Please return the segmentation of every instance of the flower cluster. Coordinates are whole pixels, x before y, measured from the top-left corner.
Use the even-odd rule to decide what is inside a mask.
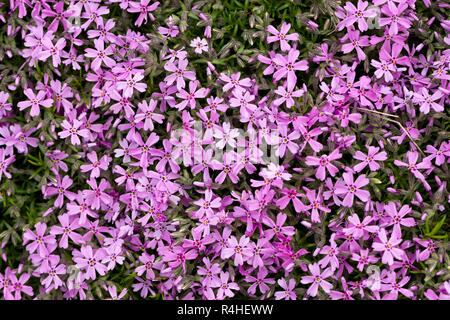
[[[244,33],[248,50],[234,40],[224,45],[225,33],[214,27],[221,24],[205,1],[190,1],[188,6],[175,7],[171,1],[77,0],[41,2],[14,0],[0,6],[2,29],[10,42],[0,52],[0,124],[0,196],[7,213],[1,224],[0,296],[6,299],[147,299],[227,299],[231,298],[284,299],[450,299],[447,210],[450,202],[448,187],[450,156],[449,123],[450,81],[450,21],[431,13],[450,9],[446,1],[349,1],[329,12],[337,35],[331,41],[323,27],[302,16],[301,21],[264,21],[258,16],[250,19],[250,33]],[[24,252],[16,259],[17,249],[22,243]]]

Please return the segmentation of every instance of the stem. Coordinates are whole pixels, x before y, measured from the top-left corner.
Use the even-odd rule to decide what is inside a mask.
[[[424,153],[414,140],[409,133],[403,126],[399,121],[394,120],[390,118],[384,118],[387,117],[391,117],[400,118],[396,115],[393,115],[382,112],[377,111],[358,107],[359,110],[370,112],[380,116],[381,117],[387,121],[389,121],[395,123],[400,126],[411,141],[413,143],[423,156],[427,156]]]

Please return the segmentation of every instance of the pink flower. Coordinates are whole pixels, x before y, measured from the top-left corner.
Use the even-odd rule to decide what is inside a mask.
[[[325,207],[323,201],[320,187],[319,189],[316,197],[316,190],[311,190],[304,187],[306,190],[306,195],[310,203],[309,205],[305,207],[305,210],[311,210],[311,221],[317,223],[321,222],[320,217],[319,210],[325,212],[331,212],[330,208]]]
[[[178,90],[179,90],[185,87],[185,82],[184,77],[192,81],[196,80],[195,72],[191,71],[187,71],[186,68],[188,64],[188,60],[184,59],[178,60],[177,66],[175,63],[169,61],[164,65],[164,69],[173,73],[165,77],[164,81],[165,81],[168,86],[172,85],[176,80],[176,86]]]
[[[287,283],[285,278],[282,278],[277,281],[278,285],[285,291],[278,291],[274,293],[276,300],[282,300],[280,299],[291,300],[295,300],[298,298],[297,297],[294,291],[296,282],[295,283],[295,279],[289,279],[289,283]]]
[[[86,279],[90,279],[95,280],[96,278],[96,272],[100,274],[101,276],[105,275],[108,270],[106,266],[101,263],[101,260],[106,257],[105,249],[101,248],[94,250],[91,246],[87,245],[81,247],[80,255],[74,257],[72,261],[76,262],[76,266],[81,269],[85,269],[86,273]]]
[[[83,123],[80,121],[76,119],[73,120],[71,124],[66,118],[61,124],[61,125],[64,129],[63,131],[58,133],[58,136],[63,139],[69,136],[71,137],[71,142],[73,145],[77,145],[81,144],[79,137],[80,136],[86,138],[90,137],[89,136],[89,130],[85,129],[80,129]]]
[[[29,241],[33,241],[26,246],[26,250],[31,254],[37,250],[40,257],[44,257],[48,254],[48,250],[46,245],[55,244],[56,242],[54,235],[44,235],[47,229],[47,224],[39,222],[35,224],[36,234],[29,229],[26,230],[23,235],[23,245],[27,244]]]
[[[282,197],[276,201],[276,204],[279,208],[281,210],[285,209],[292,200],[294,207],[294,208],[297,213],[304,211],[305,207],[304,205],[299,199],[300,194],[298,193],[296,189],[291,189],[283,188],[282,192],[283,196],[284,197]]]
[[[360,189],[368,184],[369,184],[370,180],[366,178],[365,174],[361,175],[354,181],[353,174],[348,172],[343,174],[343,178],[346,185],[340,185],[336,186],[336,194],[341,195],[345,195],[342,204],[347,207],[351,207],[353,204],[355,194],[361,201],[365,202],[370,199],[370,193],[365,190]]]
[[[420,104],[420,111],[424,113],[424,114],[428,114],[430,112],[430,108],[434,109],[434,111],[439,112],[445,111],[444,110],[444,106],[441,104],[436,103],[435,101],[439,99],[443,96],[442,92],[438,90],[431,95],[429,93],[427,88],[423,87],[420,94],[418,92],[414,92],[414,95],[413,102],[417,104]]]
[[[390,5],[381,7],[381,12],[389,18],[380,18],[379,22],[381,26],[389,25],[389,35],[393,36],[398,34],[400,28],[409,29],[411,26],[411,21],[406,18],[400,15],[408,8],[408,4],[404,3],[399,3],[397,7],[390,1]]]
[[[333,273],[329,267],[322,272],[321,273],[318,263],[313,264],[309,264],[308,267],[309,270],[312,275],[310,276],[302,276],[301,281],[302,284],[307,284],[312,283],[312,285],[308,288],[307,293],[309,296],[314,297],[317,295],[319,287],[321,287],[328,294],[333,287],[333,285],[324,279],[330,277]]]
[[[188,92],[183,89],[179,89],[179,92],[175,95],[178,97],[182,99],[183,99],[183,101],[174,106],[179,110],[180,111],[181,111],[187,107],[185,106],[189,106],[193,110],[196,106],[196,99],[205,98],[208,92],[209,91],[205,88],[200,88],[197,90],[198,84],[199,86],[199,81],[195,80],[196,81],[191,81],[189,84],[189,92]]]
[[[369,254],[369,249],[361,249],[359,254],[355,253],[352,254],[352,258],[351,259],[358,262],[357,268],[359,271],[363,271],[363,270],[367,265],[376,263],[379,259],[374,256]]]
[[[373,233],[378,231],[379,227],[374,225],[370,226],[368,225],[373,219],[373,217],[368,216],[364,217],[363,221],[361,222],[359,217],[356,213],[348,218],[349,223],[348,227],[344,228],[343,230],[346,235],[350,235],[357,240],[361,238],[362,237],[366,238],[365,236],[369,233]]]
[[[298,57],[301,53],[297,50],[292,48],[289,51],[287,56],[283,56],[278,54],[276,56],[273,60],[280,67],[274,74],[274,79],[277,81],[283,78],[287,78],[287,84],[289,88],[294,88],[296,83],[297,78],[294,71],[304,71],[308,70],[308,64],[306,60],[297,61]]]
[[[31,106],[30,116],[31,115],[33,117],[38,116],[40,112],[39,106],[42,106],[46,108],[49,108],[53,106],[53,99],[44,99],[47,93],[43,90],[39,91],[36,96],[34,93],[30,88],[24,90],[24,94],[30,99],[27,101],[22,101],[18,103],[19,110],[21,111]]]
[[[202,38],[201,40],[200,37],[197,37],[190,42],[190,46],[194,48],[195,48],[195,53],[200,54],[203,52],[208,52],[208,45],[206,39]]]
[[[287,40],[296,41],[298,41],[299,37],[297,33],[287,34],[292,26],[288,23],[284,22],[283,23],[281,27],[281,32],[276,29],[271,25],[267,26],[267,31],[272,34],[274,35],[272,36],[268,36],[267,38],[267,42],[270,43],[278,41],[280,42],[280,46],[282,51],[287,51],[291,49],[291,47],[288,43]]]
[[[152,21],[156,20],[150,12],[155,11],[159,4],[159,2],[158,1],[153,3],[154,4],[149,5],[150,0],[142,0],[139,2],[129,2],[129,8],[126,10],[129,12],[135,13],[139,12],[140,14],[138,18],[135,22],[136,27],[137,26],[141,26],[143,22],[147,23],[147,16],[149,16],[151,21]]]
[[[342,51],[345,55],[346,54],[354,50],[356,50],[358,57],[359,60],[362,61],[366,59],[366,55],[362,49],[361,48],[361,47],[365,47],[370,45],[369,38],[368,36],[364,36],[360,37],[360,33],[357,29],[352,31],[348,31],[347,35],[344,37],[343,41],[348,39],[351,41],[350,42],[343,45],[342,47]]]
[[[73,183],[73,180],[67,175],[62,178],[59,175],[56,183],[51,183],[55,186],[53,187],[51,186],[47,188],[45,195],[50,196],[57,194],[58,194],[58,196],[54,203],[55,207],[61,208],[63,205],[64,201],[64,197],[67,197],[71,201],[75,199],[75,195],[74,193],[67,190]]]
[[[227,259],[234,256],[234,265],[237,266],[243,265],[244,261],[246,261],[252,254],[252,252],[248,245],[249,243],[249,238],[245,236],[242,236],[239,241],[233,236],[228,239],[226,248],[222,249],[221,258],[223,259]]]
[[[360,31],[368,31],[368,26],[365,18],[370,18],[375,17],[377,13],[375,9],[371,9],[365,10],[368,6],[369,2],[360,0],[358,0],[357,8],[350,2],[346,2],[345,8],[347,15],[344,20],[337,24],[338,30],[342,30],[344,27],[348,27],[353,26],[354,22],[358,22],[358,27]]]
[[[402,260],[404,253],[405,252],[401,249],[397,247],[402,241],[401,237],[400,239],[397,234],[393,232],[389,240],[387,239],[386,230],[381,228],[378,234],[378,241],[375,241],[372,245],[375,251],[379,252],[383,252],[382,259],[382,263],[385,264],[392,265],[394,262],[394,257],[398,259],[398,260]]]
[[[339,149],[336,149],[328,155],[322,155],[320,158],[311,156],[307,156],[305,163],[310,166],[319,166],[315,171],[315,177],[320,180],[325,181],[327,169],[331,176],[335,176],[339,169],[331,163],[331,161],[339,159],[343,156],[339,151]]]
[[[94,58],[91,64],[91,67],[94,71],[100,68],[102,62],[111,69],[116,64],[115,60],[107,56],[114,54],[114,50],[112,45],[104,49],[104,41],[101,39],[94,39],[95,49],[88,48],[84,51],[86,51],[85,56],[87,57]]]
[[[25,273],[21,275],[19,279],[17,279],[16,275],[12,274],[10,279],[12,288],[14,291],[14,299],[17,300],[21,300],[21,294],[22,292],[30,296],[34,295],[33,294],[33,290],[31,286],[24,285],[28,280],[30,278],[30,274],[26,273]]]
[[[394,160],[394,164],[398,166],[403,166],[408,167],[408,168],[413,175],[417,178],[423,181],[425,180],[425,178],[423,174],[418,170],[421,169],[428,169],[431,167],[431,163],[426,159],[419,163],[417,163],[419,153],[415,151],[414,152],[410,151],[408,151],[406,155],[406,156],[408,160],[409,164],[406,163],[398,160]]]
[[[154,130],[154,126],[153,121],[157,122],[157,123],[161,124],[163,123],[164,115],[154,112],[154,108],[155,109],[157,105],[157,101],[151,99],[149,103],[145,100],[138,104],[138,107],[141,112],[137,113],[135,119],[136,122],[139,122],[145,119],[144,124],[144,130],[148,131],[148,130],[152,131]]]
[[[145,77],[142,73],[139,72],[133,75],[131,75],[131,73],[126,81],[119,81],[117,84],[117,89],[122,90],[123,90],[123,94],[125,98],[130,98],[133,94],[133,90],[135,89],[140,92],[144,92],[147,88],[147,84],[139,82],[140,81]]]
[[[401,237],[401,226],[412,227],[416,225],[414,218],[410,217],[406,218],[403,217],[408,214],[413,210],[408,205],[404,205],[398,211],[394,202],[390,202],[384,206],[384,210],[388,213],[390,220],[386,226],[394,225],[393,232],[399,237]]]
[[[59,244],[59,248],[68,248],[68,239],[70,238],[74,243],[79,244],[84,242],[83,237],[79,234],[73,231],[80,228],[79,222],[79,218],[71,219],[69,214],[64,214],[59,216],[58,215],[58,219],[61,225],[61,226],[55,225],[51,227],[50,233],[53,235],[62,235]],[[72,222],[69,221],[72,220]]]
[[[221,272],[220,275],[220,283],[218,286],[217,297],[218,299],[222,299],[226,297],[232,298],[235,294],[231,291],[234,290],[239,290],[239,286],[234,282],[229,282],[229,276],[230,278],[229,272]]]
[[[6,158],[7,153],[6,152],[4,148],[0,148],[0,182],[2,178],[2,175],[4,175],[9,179],[12,177],[11,174],[6,171],[9,165],[15,161],[15,157],[14,155],[8,158]]]
[[[356,165],[355,165],[353,169],[357,172],[358,172],[362,171],[368,164],[371,171],[377,171],[380,167],[380,165],[374,161],[385,161],[387,158],[387,152],[383,151],[379,153],[378,152],[380,148],[378,147],[368,146],[368,154],[366,155],[360,151],[357,151],[354,156],[354,158],[359,160],[363,162]]]
[[[239,72],[234,74],[233,75],[232,73],[230,77],[223,73],[221,73],[219,79],[226,83],[223,87],[223,91],[226,92],[230,90],[231,89],[233,90],[237,88],[244,89],[244,90],[250,88],[252,84],[251,79],[249,78],[240,79],[240,77],[241,73]]]

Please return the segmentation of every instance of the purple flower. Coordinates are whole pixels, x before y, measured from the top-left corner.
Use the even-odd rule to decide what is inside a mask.
[[[375,251],[383,252],[382,259],[382,263],[390,265],[394,264],[394,257],[400,260],[403,258],[404,252],[402,249],[398,248],[398,245],[403,241],[397,234],[393,232],[389,240],[387,238],[386,229],[380,229],[378,236],[378,242],[374,242],[372,245]]]
[[[353,174],[349,172],[343,173],[343,178],[346,185],[340,185],[336,186],[335,194],[340,195],[344,195],[344,198],[342,204],[347,207],[352,207],[354,200],[354,196],[357,196],[361,201],[365,202],[370,199],[370,193],[365,190],[361,190],[361,188],[367,185],[370,181],[366,178],[365,174],[361,175],[354,181]]]
[[[287,51],[291,49],[291,47],[288,43],[287,40],[294,41],[298,41],[299,37],[297,33],[287,34],[289,31],[291,27],[292,26],[288,23],[283,22],[280,32],[271,25],[267,26],[267,31],[272,34],[274,35],[272,36],[268,36],[267,38],[267,42],[270,43],[278,41],[280,42],[280,46],[282,51]]]
[[[103,265],[101,261],[105,258],[106,254],[105,250],[103,248],[95,249],[88,245],[81,247],[81,252],[77,255],[73,257],[73,261],[76,262],[77,267],[86,271],[86,279],[90,279],[95,280],[96,278],[96,273],[98,273],[102,276],[105,275],[108,269],[105,265]]]
[[[18,103],[19,110],[21,111],[31,106],[30,116],[35,117],[40,114],[40,110],[39,106],[42,106],[46,108],[49,108],[53,106],[53,100],[51,99],[44,99],[46,95],[46,92],[42,90],[37,93],[37,95],[34,94],[33,90],[32,90],[28,88],[24,90],[24,94],[30,99],[27,101],[22,101]]]
[[[278,291],[274,293],[276,300],[282,300],[280,299],[289,300],[295,300],[298,298],[297,297],[294,291],[296,283],[295,279],[289,279],[289,283],[287,283],[285,278],[282,278],[277,281],[278,285],[285,291]]]
[[[358,22],[358,27],[360,31],[368,31],[368,26],[365,18],[370,18],[375,17],[377,13],[376,13],[375,9],[367,9],[369,2],[365,1],[358,0],[357,8],[350,2],[346,2],[345,8],[347,15],[344,20],[341,21],[337,26],[339,31],[345,27],[349,28],[351,26],[356,22]]]
[[[379,149],[381,148],[377,147],[368,146],[368,154],[366,155],[360,151],[357,151],[354,156],[355,159],[362,161],[362,162],[354,166],[353,169],[357,172],[362,171],[368,164],[371,171],[375,171],[379,170],[380,166],[376,161],[385,161],[387,158],[387,153],[384,151],[378,153]]]
[[[332,284],[325,280],[326,278],[330,277],[333,273],[330,268],[326,268],[322,273],[318,264],[314,263],[315,264],[309,264],[308,267],[309,270],[312,275],[310,276],[302,276],[301,281],[302,284],[307,284],[312,283],[312,285],[308,288],[307,293],[309,296],[314,297],[317,295],[320,286],[326,293],[330,293],[330,291],[333,287]]]

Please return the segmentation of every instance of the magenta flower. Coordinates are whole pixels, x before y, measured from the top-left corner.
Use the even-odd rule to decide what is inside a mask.
[[[99,69],[103,61],[103,63],[110,68],[116,65],[115,60],[107,56],[114,54],[113,46],[110,46],[105,49],[104,42],[102,39],[95,39],[94,42],[95,46],[95,50],[90,48],[86,49],[85,57],[94,58],[91,64],[91,67],[94,71]]]
[[[280,42],[280,47],[282,51],[287,51],[291,49],[291,47],[288,43],[287,40],[294,41],[298,41],[299,37],[297,33],[287,34],[289,31],[291,27],[292,26],[288,23],[283,22],[280,32],[271,25],[267,26],[267,31],[273,35],[274,36],[268,36],[267,38],[267,42],[270,43],[278,41]]]
[[[24,90],[24,94],[30,99],[27,101],[22,101],[18,103],[19,110],[21,111],[31,106],[30,116],[35,117],[40,114],[40,110],[39,106],[42,106],[46,108],[49,108],[53,106],[53,100],[51,99],[44,99],[46,95],[46,92],[42,90],[37,93],[37,95],[36,96],[32,90],[28,88]]]
[[[357,54],[359,60],[362,61],[366,59],[366,55],[362,49],[361,48],[361,47],[365,47],[370,45],[369,38],[368,36],[361,36],[360,38],[360,33],[357,29],[352,31],[348,31],[347,35],[343,38],[343,41],[348,39],[350,42],[343,45],[342,48],[342,52],[345,54],[349,53],[354,50],[356,50]]]
[[[309,205],[305,206],[305,211],[308,211],[308,214],[311,214],[311,221],[315,223],[319,223],[321,221],[320,218],[319,210],[325,212],[331,212],[330,208],[325,207],[323,202],[321,188],[318,189],[317,196],[316,195],[316,190],[311,190],[304,187],[306,191],[306,196],[308,199],[310,203]],[[311,213],[309,213],[309,210],[311,210]]]
[[[170,86],[176,81],[176,86],[178,90],[179,90],[185,87],[185,82],[184,77],[192,81],[196,80],[195,72],[191,71],[187,71],[186,68],[188,64],[188,60],[184,59],[180,59],[177,64],[169,61],[164,65],[164,69],[173,73],[167,76],[164,80],[166,84]]]
[[[30,296],[34,295],[33,294],[33,288],[30,286],[25,285],[25,283],[29,280],[30,276],[31,275],[27,273],[23,273],[17,280],[16,274],[12,274],[10,278],[12,289],[14,292],[14,300],[21,300],[21,294],[22,292]]]
[[[234,297],[234,292],[231,290],[239,290],[239,286],[231,279],[232,282],[229,282],[230,278],[229,272],[221,272],[220,275],[220,285],[218,286],[217,297],[218,299],[222,299],[226,297],[230,298]]]
[[[45,61],[48,57],[52,56],[52,61],[53,67],[58,67],[61,63],[61,55],[63,51],[62,51],[66,44],[66,40],[63,38],[59,39],[56,43],[57,44],[53,44],[51,39],[49,38],[43,38],[42,43],[43,41],[43,45],[46,50],[41,51],[37,56],[38,59],[41,60]]]
[[[303,203],[299,200],[300,194],[296,191],[298,190],[294,189],[283,188],[282,191],[283,197],[282,197],[276,201],[276,204],[279,208],[281,210],[285,209],[292,200],[292,202],[294,206],[294,208],[297,213],[301,212],[305,210],[305,207]]]
[[[308,288],[307,293],[309,296],[314,297],[317,295],[319,287],[321,287],[328,294],[333,287],[333,285],[324,279],[330,277],[333,273],[330,268],[326,268],[322,273],[318,264],[314,263],[315,264],[309,264],[308,267],[309,270],[312,275],[310,276],[302,276],[301,281],[302,284],[307,284],[312,283],[312,285]]]
[[[379,227],[375,225],[370,225],[372,226],[367,225],[373,220],[373,217],[368,216],[364,217],[363,221],[361,223],[359,216],[355,214],[349,217],[348,216],[349,225],[345,228],[343,228],[343,230],[346,235],[350,235],[357,240],[363,237],[369,233],[374,233],[378,231]]]
[[[264,294],[270,290],[270,287],[266,284],[274,284],[275,280],[270,278],[266,278],[267,274],[269,273],[265,267],[261,267],[263,268],[259,268],[257,275],[255,277],[248,275],[246,276],[245,281],[253,284],[248,288],[247,292],[252,295],[254,295],[256,291],[256,288],[259,288],[260,292]],[[275,293],[276,298],[277,297],[277,293]],[[284,289],[287,289],[281,285]]]
[[[186,264],[187,260],[193,260],[198,256],[198,252],[194,249],[188,250],[180,246],[174,246],[172,250],[167,247],[163,247],[158,249],[158,253],[162,256],[164,262],[168,262],[168,265],[173,269],[177,268],[181,264],[185,273],[186,271]]]
[[[101,203],[108,205],[112,200],[111,196],[104,192],[107,189],[111,187],[108,181],[104,177],[98,185],[96,179],[90,179],[87,183],[93,190],[85,190],[86,202],[95,210],[100,208]]]
[[[331,163],[331,161],[339,159],[343,156],[339,151],[339,149],[336,149],[328,155],[322,155],[320,158],[311,156],[307,156],[305,163],[310,166],[319,166],[315,171],[315,177],[320,180],[324,181],[326,177],[326,171],[330,172],[330,175],[334,177],[339,170],[338,168]]]
[[[200,217],[204,215],[210,216],[213,216],[215,208],[219,208],[221,205],[221,198],[217,197],[216,196],[213,200],[212,198],[213,194],[211,190],[206,190],[205,193],[205,197],[206,198],[195,201],[194,204],[198,205],[200,207],[196,214],[199,218]]]
[[[401,237],[401,226],[412,227],[416,225],[414,218],[410,217],[408,218],[404,218],[405,214],[406,215],[412,212],[412,208],[407,205],[402,206],[398,211],[394,202],[389,202],[384,208],[385,212],[388,213],[390,220],[386,226],[390,226],[393,225],[393,232],[399,237]]]
[[[354,172],[358,172],[362,171],[368,164],[371,171],[377,171],[380,167],[380,165],[376,162],[374,161],[385,161],[387,158],[387,153],[384,151],[378,153],[378,152],[380,148],[378,147],[368,146],[368,154],[366,155],[360,151],[357,151],[354,156],[355,159],[363,161],[352,168],[356,171]]]
[[[193,109],[196,107],[196,99],[205,98],[208,92],[209,91],[205,88],[200,88],[197,90],[198,84],[199,86],[199,81],[195,80],[196,81],[191,81],[189,84],[189,92],[188,92],[183,89],[179,89],[179,90],[176,95],[178,97],[182,99],[183,99],[183,101],[174,106],[179,110],[180,111],[181,111],[187,107],[189,105],[190,108]]]
[[[66,190],[73,184],[73,180],[70,177],[66,175],[61,180],[61,176],[58,176],[57,181],[57,182],[52,184],[55,186],[51,186],[47,188],[46,193],[47,196],[50,196],[58,194],[58,196],[54,203],[55,207],[61,208],[63,205],[64,201],[64,197],[68,198],[71,201],[75,199],[75,195],[73,192]]]
[[[65,129],[57,134],[59,135],[58,136],[63,139],[70,136],[72,145],[77,145],[81,144],[79,137],[80,136],[86,138],[90,137],[89,136],[89,130],[85,128],[81,129],[80,128],[83,124],[84,123],[76,119],[70,122],[65,119],[61,124],[61,126]]]
[[[339,250],[335,241],[331,239],[331,245],[326,245],[321,248],[318,252],[319,254],[323,254],[325,255],[318,263],[321,268],[324,268],[329,265],[332,272],[334,272],[340,265],[340,263],[337,257],[339,253]]]
[[[278,291],[274,293],[276,300],[282,300],[280,299],[291,300],[295,300],[298,298],[297,297],[294,291],[296,283],[295,279],[289,279],[289,283],[287,283],[285,278],[282,278],[277,281],[278,285],[285,291]]]
[[[291,108],[295,103],[293,98],[298,98],[302,96],[306,90],[302,89],[297,90],[293,92],[293,88],[287,88],[280,86],[276,91],[275,89],[275,93],[281,96],[281,97],[274,100],[274,105],[278,107],[282,104],[285,103],[287,108]]]
[[[370,199],[370,193],[365,190],[360,189],[368,184],[369,184],[370,180],[366,178],[365,174],[359,176],[355,181],[352,173],[348,172],[343,174],[343,178],[346,185],[340,185],[336,186],[335,194],[340,195],[344,195],[344,198],[342,204],[347,207],[351,207],[353,204],[355,194],[361,201],[365,202]]]
[[[105,299],[108,300],[120,300],[127,294],[128,290],[127,288],[123,288],[119,295],[117,294],[117,290],[116,286],[110,286],[109,288],[108,286],[108,291],[111,297],[110,299]]]
[[[64,3],[65,2],[61,1],[54,5],[54,11],[52,10],[46,9],[42,10],[42,12],[41,17],[44,19],[48,17],[54,17],[54,19],[47,28],[51,31],[56,32],[58,28],[60,22],[62,23],[64,30],[68,30],[71,25],[67,18],[69,18],[75,15],[76,15],[76,10],[72,8],[66,11],[64,11]]]
[[[6,171],[9,165],[15,161],[15,157],[14,155],[8,158],[6,158],[7,155],[5,150],[4,148],[0,148],[0,182],[3,174],[4,175],[9,179],[12,177],[11,174]]]
[[[245,236],[242,236],[239,241],[232,235],[228,240],[227,247],[222,249],[221,257],[224,259],[227,259],[234,256],[234,265],[237,266],[242,265],[252,254],[252,252],[248,246],[249,238]]]
[[[359,254],[355,253],[352,254],[352,258],[351,259],[358,262],[357,268],[359,271],[363,271],[363,270],[367,265],[376,263],[379,259],[374,256],[369,254],[369,249],[360,249],[360,253]]]
[[[50,235],[44,236],[47,229],[47,224],[39,222],[35,226],[36,230],[36,234],[29,229],[27,229],[23,235],[23,245],[26,245],[29,241],[33,241],[26,246],[26,250],[31,254],[37,250],[39,256],[44,257],[48,254],[48,250],[46,245],[55,244],[56,242],[54,235]]]
[[[198,266],[198,272],[197,272],[200,276],[204,276],[202,283],[207,286],[210,287],[216,287],[220,286],[220,279],[217,275],[221,272],[221,268],[220,268],[218,263],[216,263],[212,264],[210,260],[206,257],[203,258],[204,267],[202,266]]]
[[[431,108],[436,112],[440,112],[444,111],[444,106],[435,102],[435,101],[439,99],[443,96],[442,92],[438,90],[431,95],[429,93],[428,89],[424,87],[420,89],[422,93],[414,92],[414,96],[413,100],[415,104],[420,104],[420,111],[424,113],[424,114],[428,114],[430,112],[430,108]]]
[[[427,145],[425,152],[430,154],[432,154],[425,159],[428,159],[431,163],[431,160],[435,159],[435,164],[438,166],[442,165],[445,161],[446,157],[450,156],[450,152],[446,148],[446,144],[442,143],[439,149],[431,145]]]
[[[377,78],[379,79],[383,77],[386,82],[390,82],[394,79],[392,74],[395,70],[394,66],[386,61],[381,60],[381,62],[373,59],[371,61],[371,65],[375,67],[377,69],[374,73]]]
[[[287,86],[290,88],[294,88],[296,83],[296,79],[295,71],[304,71],[308,70],[308,64],[306,60],[297,61],[298,57],[300,53],[298,50],[292,48],[289,51],[287,56],[278,55],[273,59],[276,64],[281,67],[274,73],[274,79],[277,81],[283,78],[287,78]]]
[[[394,264],[394,257],[400,260],[403,258],[404,252],[402,249],[398,248],[398,245],[403,241],[397,234],[393,232],[389,240],[387,238],[386,230],[381,228],[378,234],[378,241],[373,243],[372,246],[376,252],[383,252],[382,259],[382,263],[390,265]]]
[[[224,82],[226,83],[223,87],[223,91],[226,92],[230,90],[231,89],[233,90],[237,88],[244,89],[244,90],[250,88],[252,84],[250,78],[248,78],[240,79],[241,74],[240,72],[233,74],[231,74],[230,77],[223,73],[221,73],[219,79]]]
[[[103,170],[107,170],[109,166],[111,159],[108,155],[104,155],[99,161],[98,159],[97,152],[93,151],[89,153],[88,152],[87,157],[91,163],[91,164],[86,165],[82,165],[80,166],[81,172],[87,172],[91,171],[90,178],[98,178],[100,175],[100,169]]]
[[[157,123],[161,124],[163,123],[164,115],[154,112],[155,109],[157,105],[157,101],[151,99],[149,103],[145,100],[138,104],[138,109],[143,112],[139,112],[136,114],[135,121],[138,122],[144,120],[144,130],[149,131],[153,131],[154,129],[154,125],[153,121],[157,122]]]
[[[206,39],[198,37],[197,37],[190,42],[190,46],[194,48],[195,48],[194,51],[195,53],[200,54],[203,52],[208,52],[208,44],[206,40]]]
[[[398,166],[403,166],[407,167],[412,174],[417,178],[423,181],[425,180],[425,178],[423,174],[418,170],[421,169],[428,169],[431,167],[431,163],[425,159],[421,162],[417,163],[419,153],[415,151],[414,152],[410,151],[408,151],[406,155],[406,156],[408,160],[409,164],[406,163],[398,160],[394,160],[394,164]]]
[[[287,215],[283,213],[279,212],[276,218],[276,223],[270,218],[268,216],[264,216],[263,221],[263,223],[269,227],[271,229],[266,229],[264,232],[264,237],[269,240],[276,236],[279,238],[283,236],[293,236],[295,233],[295,228],[291,226],[283,226],[286,221],[287,217]]]
[[[382,280],[388,283],[381,285],[381,290],[384,291],[391,291],[381,299],[386,300],[397,300],[399,292],[400,293],[409,298],[413,298],[414,294],[411,290],[403,288],[408,281],[409,281],[410,277],[407,276],[402,279],[398,282],[397,281],[397,277],[395,273],[396,272],[391,272],[387,278]]]
[[[48,289],[56,289],[59,287],[64,285],[63,281],[61,279],[58,275],[62,275],[66,274],[66,268],[64,264],[58,264],[60,261],[60,257],[56,255],[55,255],[49,258],[49,266],[48,274],[47,278],[41,280],[41,283]]]
[[[73,260],[76,264],[77,267],[86,271],[86,279],[90,279],[95,280],[96,278],[96,273],[98,273],[102,276],[106,274],[108,268],[100,262],[106,256],[106,252],[103,248],[95,249],[88,245],[81,247],[81,251],[79,255],[74,256]]]
[[[78,233],[73,231],[82,227],[79,223],[79,218],[71,219],[69,214],[64,214],[59,216],[58,215],[58,219],[61,225],[61,226],[53,225],[50,230],[50,234],[55,235],[62,235],[58,245],[61,248],[68,248],[68,239],[70,238],[74,243],[79,244],[84,243],[83,237]]]
[[[124,81],[119,81],[117,84],[117,89],[122,90],[123,90],[123,94],[125,98],[129,98],[132,97],[134,90],[136,90],[140,92],[144,92],[147,88],[147,84],[139,82],[140,81],[144,78],[143,74],[139,72],[135,73],[137,74],[132,75],[130,74],[128,78]]]
[[[154,16],[150,13],[156,10],[159,4],[159,1],[155,2],[150,5],[149,6],[150,0],[140,0],[140,2],[128,2],[130,7],[126,10],[129,12],[135,13],[139,12],[140,14],[138,18],[135,22],[136,27],[137,26],[141,26],[143,22],[147,23],[147,17],[149,17],[151,21],[155,20]]]
[[[411,21],[406,18],[401,16],[404,11],[408,8],[408,4],[404,3],[399,3],[397,7],[391,0],[390,5],[381,7],[381,12],[387,17],[380,18],[379,22],[381,26],[389,25],[389,35],[393,36],[398,34],[400,29],[409,29],[411,26]]]
[[[337,24],[338,30],[342,30],[345,27],[349,28],[351,26],[356,22],[358,22],[358,27],[360,31],[368,31],[368,26],[366,22],[366,18],[370,18],[375,17],[377,13],[374,9],[367,9],[369,2],[360,0],[359,0],[356,8],[352,3],[348,1],[344,7],[347,13],[347,15],[344,20]]]

